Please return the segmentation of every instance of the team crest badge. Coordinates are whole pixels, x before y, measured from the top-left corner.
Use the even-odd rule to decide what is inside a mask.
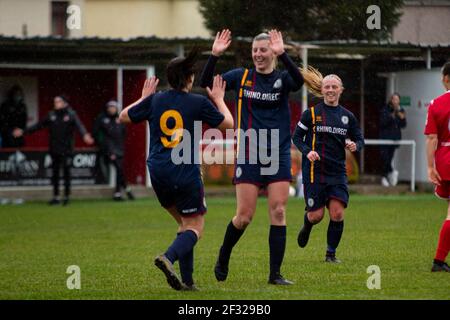
[[[349,121],[349,118],[346,116],[342,116],[341,120],[344,125],[347,125]]]
[[[280,89],[282,86],[282,81],[281,79],[277,79],[274,84],[273,87],[275,89]]]

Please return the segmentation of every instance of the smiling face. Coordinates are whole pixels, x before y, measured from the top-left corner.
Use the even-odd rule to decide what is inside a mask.
[[[342,95],[343,89],[342,82],[337,77],[330,75],[324,78],[322,82],[322,87],[321,91],[324,97],[324,101],[327,105],[336,106],[339,104],[339,100],[341,93]]]
[[[257,72],[265,74],[271,73],[274,69],[274,60],[275,56],[269,45],[269,40],[254,40],[252,46],[252,58],[257,71]]]

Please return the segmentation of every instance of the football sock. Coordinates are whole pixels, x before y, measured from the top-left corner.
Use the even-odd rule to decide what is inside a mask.
[[[167,258],[172,264],[178,259],[182,258],[193,249],[198,239],[194,231],[190,230],[186,230],[188,231],[183,232],[174,240],[172,244],[167,250],[164,254]]]
[[[281,265],[284,257],[286,242],[286,226],[279,226],[271,225],[270,228],[269,237],[270,259],[270,275],[274,275],[280,272]]]
[[[233,248],[240,238],[244,232],[245,229],[241,230],[238,229],[234,226],[232,221],[228,224],[227,229],[224,238],[222,248],[221,246],[219,258],[221,263],[223,264],[227,264],[231,254],[231,252]]]
[[[328,245],[327,252],[331,253],[335,253],[336,249],[338,246],[343,232],[344,226],[344,221],[336,221],[330,220],[327,232],[327,243]]]
[[[435,261],[436,260],[443,262],[444,262],[450,250],[450,220],[445,220],[440,231],[438,245],[435,257]]]
[[[193,249],[183,256],[183,257],[179,258],[179,262],[180,272],[183,283],[189,286],[193,285],[193,279],[192,274],[193,276],[194,262],[194,249]],[[177,233],[177,237],[178,236],[182,233]]]

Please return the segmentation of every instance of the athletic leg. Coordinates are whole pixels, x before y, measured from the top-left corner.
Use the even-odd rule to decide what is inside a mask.
[[[337,248],[340,242],[342,235],[344,227],[344,204],[339,200],[331,199],[329,203],[329,208],[330,220],[327,232],[327,244],[326,261],[329,262],[339,263],[340,262],[335,256]]]
[[[203,232],[204,222],[203,214],[198,214],[191,216],[180,216],[181,220],[181,231],[171,245],[163,255],[158,256],[155,260],[155,265],[165,273],[169,285],[176,290],[181,290],[187,287],[192,287],[193,283],[192,277],[193,269],[193,253],[194,247]],[[192,262],[188,261],[189,265],[184,264],[180,264],[180,270],[184,279],[180,280],[175,272],[173,268],[173,263],[177,260],[186,262],[192,255]],[[170,213],[174,216],[173,212]]]
[[[236,184],[236,195],[237,207],[236,214],[228,225],[215,267],[215,276],[218,281],[222,281],[226,280],[228,273],[228,265],[232,250],[244,232],[246,227],[250,224],[255,212],[259,188],[255,185],[246,183]]]
[[[289,285],[294,283],[282,277],[280,273],[282,262],[284,257],[286,242],[286,206],[289,194],[289,189],[290,183],[286,181],[275,182],[268,185],[268,195],[269,215],[271,224],[270,228],[269,237],[270,261],[270,266],[269,283],[279,285]]]
[[[304,185],[305,201],[306,205],[304,217],[304,222],[303,226],[300,231],[297,238],[298,245],[303,248],[307,245],[312,227],[323,219],[324,213],[324,208],[326,204],[326,200],[324,196],[324,191],[326,187],[324,184],[316,183],[305,183]]]
[[[446,219],[443,223],[439,234],[439,238],[436,252],[431,272],[442,271],[450,272],[450,268],[445,262],[447,256],[450,250],[450,201],[446,201],[448,202],[447,215]],[[444,198],[450,199],[450,181],[442,181],[440,186],[436,187],[436,193],[439,197]]]

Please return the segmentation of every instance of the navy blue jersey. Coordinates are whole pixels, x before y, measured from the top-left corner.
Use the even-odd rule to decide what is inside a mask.
[[[236,94],[236,111],[235,120],[236,128],[246,131],[249,129],[255,129],[259,139],[261,133],[258,129],[268,129],[267,142],[266,146],[262,145],[260,140],[258,143],[259,147],[266,147],[271,150],[271,140],[270,129],[279,129],[279,154],[281,157],[286,156],[290,156],[291,136],[290,129],[290,111],[288,103],[289,92],[299,90],[303,84],[304,80],[298,68],[285,52],[280,57],[287,69],[283,71],[275,70],[269,74],[263,74],[259,73],[254,69],[249,69],[247,73],[245,68],[234,69],[223,74],[223,78],[226,82],[226,90],[234,90]],[[217,57],[211,56],[206,65],[201,78],[201,86],[205,87],[211,84],[213,76],[214,66],[217,61]],[[248,148],[249,142],[246,142],[246,151],[248,154]],[[241,93],[242,88],[242,103],[239,102]]]
[[[364,139],[357,121],[353,113],[340,105],[336,106],[329,106],[322,102],[314,107],[307,110],[303,113],[294,133],[293,141],[302,153],[302,173],[304,183],[321,183],[338,184],[347,183],[346,169],[345,162],[346,158],[345,153],[346,139],[350,139],[356,143],[358,152],[364,147]],[[316,151],[320,157],[319,161],[311,162],[305,157],[311,151]]]
[[[196,94],[173,90],[168,91],[156,93],[146,98],[136,105],[129,109],[128,114],[132,122],[136,123],[145,120],[149,121],[150,140],[149,155],[147,161],[149,169],[154,176],[161,177],[160,180],[170,186],[180,186],[187,185],[200,178],[200,169],[199,164],[195,164],[194,159],[194,150],[199,150],[193,146],[198,145],[201,133],[194,135],[194,121],[200,121],[205,122],[212,127],[217,127],[225,118],[206,97]],[[181,132],[182,128],[190,134],[191,159],[190,163],[175,164],[172,160],[171,154],[173,149],[185,138]],[[180,130],[178,134],[175,131]]]

